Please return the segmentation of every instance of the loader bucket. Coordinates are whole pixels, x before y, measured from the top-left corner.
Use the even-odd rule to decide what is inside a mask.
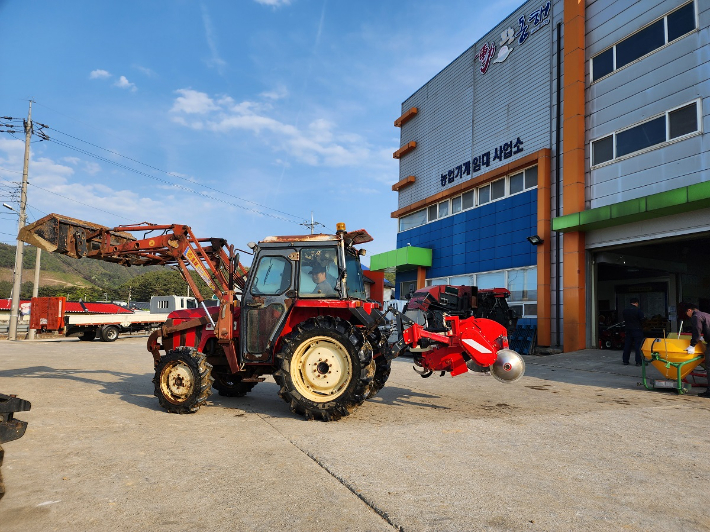
[[[50,214],[22,228],[18,236],[20,240],[49,252],[62,254],[75,258],[85,257],[88,252],[99,249],[101,244],[101,234],[105,235],[110,228],[100,225],[56,214]],[[131,234],[117,231],[110,231],[110,244],[116,246],[136,239]]]
[[[646,360],[667,379],[677,380],[680,375],[680,381],[694,370],[703,360],[702,356],[705,352],[705,345],[701,342],[696,345],[694,354],[687,353],[686,350],[690,344],[690,339],[647,338],[644,342],[642,349],[643,354]]]

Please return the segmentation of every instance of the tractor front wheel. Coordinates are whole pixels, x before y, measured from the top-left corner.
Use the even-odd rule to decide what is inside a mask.
[[[276,354],[279,368],[273,376],[280,387],[279,395],[290,405],[292,411],[309,419],[331,421],[349,415],[353,409],[363,403],[368,394],[375,368],[372,362],[372,349],[360,331],[345,320],[330,316],[317,316],[300,324],[282,340],[281,352]]]
[[[160,405],[169,412],[181,414],[196,412],[206,401],[210,394],[213,380],[211,373],[212,366],[206,362],[205,355],[190,347],[180,347],[168,352],[158,363],[153,381],[155,386],[154,393],[158,398]]]

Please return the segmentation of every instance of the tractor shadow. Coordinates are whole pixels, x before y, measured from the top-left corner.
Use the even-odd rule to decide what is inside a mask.
[[[135,406],[158,412],[164,412],[153,392],[152,373],[139,374],[101,369],[95,370],[64,368],[56,368],[49,366],[32,366],[0,371],[0,378],[64,380],[92,386],[101,393],[117,397],[122,401]],[[278,385],[270,380],[261,383],[245,397],[222,397],[214,388],[205,408],[216,406],[234,412],[237,416],[250,413],[277,418],[302,419],[291,412],[289,406],[278,395]],[[376,396],[365,401],[387,405],[415,407],[436,410],[449,410],[449,408],[437,403],[441,396],[414,391],[408,388],[386,385]]]
[[[403,388],[386,384],[375,397],[368,400],[374,402],[394,406],[412,406],[437,410],[449,410],[449,408],[435,402],[442,397],[438,395],[417,392],[409,388]]]
[[[103,370],[70,369],[66,368],[59,369],[47,366],[33,366],[0,371],[0,378],[29,379],[48,379],[65,380],[95,386],[98,391],[105,394],[117,396],[123,401],[136,406],[157,411],[161,410],[153,394],[152,373],[140,374]],[[110,376],[111,380],[107,380],[105,376]]]

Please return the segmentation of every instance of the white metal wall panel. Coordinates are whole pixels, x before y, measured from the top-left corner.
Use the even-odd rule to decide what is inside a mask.
[[[402,113],[412,107],[418,107],[418,115],[402,126],[401,146],[412,140],[417,141],[417,149],[400,159],[399,180],[413,174],[416,178],[415,183],[399,191],[399,209],[436,193],[441,190],[439,172],[446,171],[452,166],[443,167],[450,161],[462,161],[470,157],[472,100],[473,92],[473,49],[471,47],[402,104]]]
[[[491,65],[485,75],[480,73],[480,62],[475,63],[473,134],[472,158],[490,151],[492,156],[496,147],[519,138],[523,141],[523,152],[515,155],[512,160],[550,146],[551,122],[551,75],[553,22],[555,13],[553,5],[548,24],[529,37],[522,45],[515,41],[512,46],[513,51],[505,62]],[[500,49],[501,33],[509,28],[519,31],[518,18],[540,7],[544,2],[534,0],[524,4],[476,44],[476,52],[487,42],[494,42]],[[504,160],[492,162],[489,168],[482,169],[480,173],[492,170],[512,161]]]
[[[498,52],[501,47],[501,33],[508,28],[519,31],[519,18],[536,10],[547,2],[541,0],[531,0],[521,6],[476,44],[467,50],[403,103],[402,113],[412,107],[418,107],[418,115],[402,126],[400,146],[414,139],[418,147],[400,160],[399,180],[413,174],[417,181],[399,192],[398,207],[402,208],[538,150],[550,146],[551,96],[551,53],[555,11],[558,4],[561,18],[561,0],[553,1],[549,22],[521,45],[516,42],[509,46],[514,50],[504,62],[491,64],[486,74],[481,74],[479,61],[475,59],[476,53],[485,42],[495,42]],[[440,175],[486,152],[490,152],[491,163],[442,187]],[[523,151],[501,161],[493,161],[495,149],[508,142],[515,142],[519,137],[523,142]]]
[[[703,129],[706,133],[710,114],[710,28],[710,1],[696,0],[699,16],[699,30],[678,40],[590,85],[587,91],[587,167],[590,167],[590,141],[607,135],[692,101],[701,97]],[[697,136],[640,153],[589,171],[587,182],[587,206],[592,209],[709,180],[709,141],[706,134]],[[645,0],[631,3],[620,0],[598,0],[587,5],[587,58],[602,51],[686,2],[682,0]]]
[[[586,51],[587,59],[603,51],[622,39],[661,17],[676,7],[685,4],[687,0],[597,0],[589,3],[586,7]]]
[[[710,208],[691,212],[607,228],[587,232],[585,244],[588,249],[596,249],[606,247],[653,240],[699,233],[706,233],[710,227]]]

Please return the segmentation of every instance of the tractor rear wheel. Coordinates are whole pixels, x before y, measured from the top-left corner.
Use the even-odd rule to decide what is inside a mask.
[[[160,359],[155,371],[154,384],[154,395],[158,397],[160,405],[169,412],[181,414],[196,412],[206,401],[210,394],[213,380],[211,373],[212,366],[206,362],[205,355],[191,347],[180,347],[170,351]]]
[[[214,380],[212,387],[217,390],[220,396],[231,397],[243,397],[255,387],[258,382],[241,382],[244,375],[221,373],[212,372]]]
[[[374,363],[375,361],[375,371],[374,376],[369,388],[368,399],[375,397],[379,391],[383,388],[389,377],[391,372],[391,360],[387,360],[384,355],[388,348],[387,343],[388,339],[382,335],[380,329],[376,329],[367,337],[375,354]]]
[[[391,373],[391,360],[387,360],[383,354],[374,359],[375,365],[375,373],[372,381],[370,385],[368,399],[375,397],[380,390],[384,387]]]
[[[374,371],[371,347],[360,331],[345,320],[330,316],[318,316],[299,324],[290,334],[283,338],[280,352],[276,355],[279,367],[273,376],[280,387],[279,394],[290,406],[291,411],[310,419],[332,421],[348,415],[366,399]]]

